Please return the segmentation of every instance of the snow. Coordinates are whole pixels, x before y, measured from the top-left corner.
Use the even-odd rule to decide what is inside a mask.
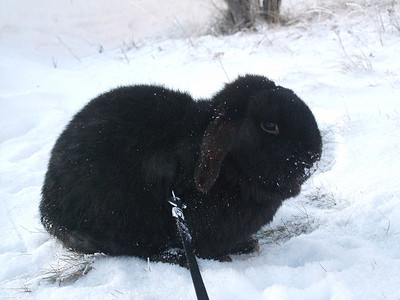
[[[151,262],[132,257],[80,256],[68,251],[46,233],[39,220],[40,191],[51,149],[57,137],[73,115],[94,96],[116,86],[138,83],[158,83],[190,92],[194,97],[208,97],[222,87],[223,83],[247,72],[262,74],[295,91],[313,109],[323,135],[324,154],[313,177],[304,186],[300,196],[286,201],[270,224],[259,232],[261,248],[258,253],[232,256],[233,262],[225,263],[201,259],[199,264],[210,299],[400,299],[400,55],[398,49],[400,33],[400,6],[397,1],[345,1],[283,0],[282,14],[292,23],[285,26],[258,25],[257,31],[242,32],[229,36],[205,35],[218,12],[213,4],[223,7],[222,1],[172,1],[140,0],[122,1],[88,0],[83,2],[60,0],[56,4],[48,0],[28,1],[1,0],[0,7],[0,197],[2,205],[0,212],[0,298],[57,299],[196,299],[189,271],[178,266]]]

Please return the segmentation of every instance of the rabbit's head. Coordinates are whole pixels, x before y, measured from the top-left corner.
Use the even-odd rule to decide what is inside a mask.
[[[229,84],[213,97],[214,116],[204,133],[199,160],[196,167],[194,175],[197,189],[202,192],[208,192],[212,187],[224,168],[228,171],[232,179],[258,190],[278,193],[285,197],[293,196],[299,193],[301,184],[309,177],[311,168],[321,155],[322,142],[318,126],[312,113],[305,103],[290,90],[276,85],[271,81],[262,76],[246,75]]]

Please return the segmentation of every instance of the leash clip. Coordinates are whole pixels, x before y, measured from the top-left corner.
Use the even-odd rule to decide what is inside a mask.
[[[175,218],[181,218],[179,219],[185,220],[184,215],[182,209],[184,209],[187,207],[186,204],[182,203],[181,199],[178,197],[176,197],[174,192],[172,189],[172,197],[168,199],[168,202],[173,206],[172,211],[172,216]]]

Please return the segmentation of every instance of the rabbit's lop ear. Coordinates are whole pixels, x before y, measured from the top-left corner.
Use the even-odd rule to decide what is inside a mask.
[[[201,148],[201,151],[194,174],[195,183],[197,190],[204,193],[208,192],[213,185],[219,175],[222,162],[234,143],[234,125],[230,122],[223,121],[222,114],[220,113],[215,116],[213,121],[208,126],[203,137]]]

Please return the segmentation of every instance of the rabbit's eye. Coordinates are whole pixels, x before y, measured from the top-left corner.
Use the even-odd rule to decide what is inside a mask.
[[[268,122],[261,122],[260,125],[262,129],[263,130],[268,133],[276,135],[279,135],[279,129],[277,124],[276,123]]]

